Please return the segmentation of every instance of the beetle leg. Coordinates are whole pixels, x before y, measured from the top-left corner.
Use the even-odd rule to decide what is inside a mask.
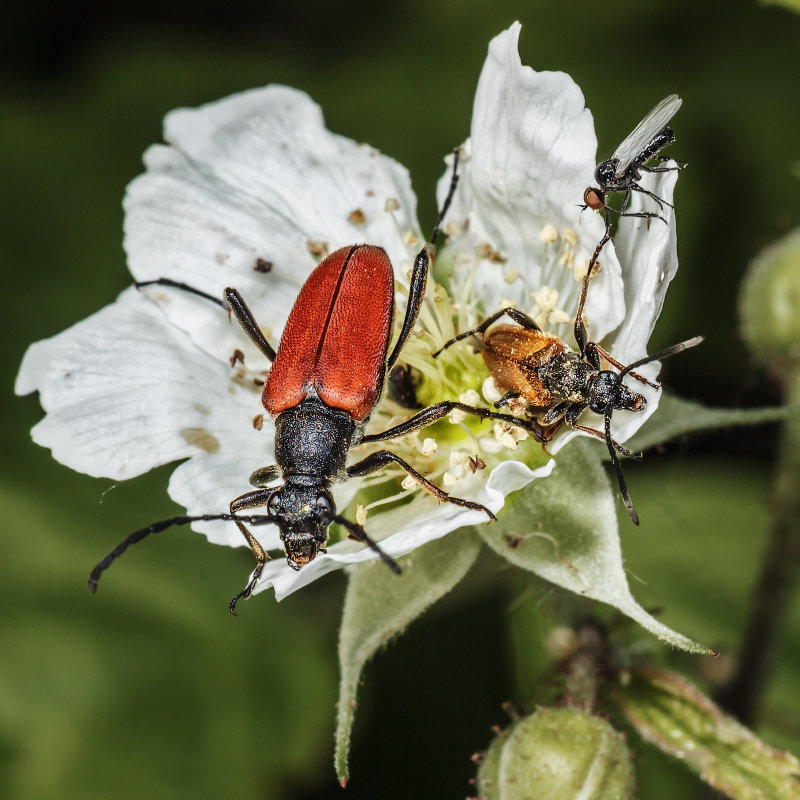
[[[442,221],[451,203],[459,178],[457,172],[459,157],[459,148],[454,151],[453,171],[449,191],[438,217],[430,242],[425,244],[416,256],[410,282],[408,300],[400,334],[391,353],[386,362],[386,373],[390,372],[398,358],[410,335],[419,314],[425,293],[430,262],[435,250],[439,235]]]
[[[602,372],[602,366],[600,361],[599,346],[594,342],[587,342],[582,354],[588,363],[595,369]]]
[[[586,405],[578,405],[575,410],[568,410],[565,415],[566,422],[575,430],[583,432],[604,441],[608,444],[609,441],[605,433],[596,429],[578,424],[577,419],[581,412],[586,409]],[[616,451],[631,459],[638,460],[642,458],[642,453],[634,453],[623,446],[611,437],[610,443]]]
[[[606,438],[605,434],[601,431],[585,426],[567,421],[574,430],[583,432],[601,440],[605,442]],[[637,459],[641,458],[641,454],[632,453],[632,452],[625,448],[612,438],[611,443],[615,450],[630,458]]]
[[[543,428],[548,428],[563,419],[567,413],[573,413],[569,410],[576,405],[566,401],[557,404],[544,411],[545,412],[538,417],[538,421]],[[575,419],[587,406],[582,403],[574,414]]]
[[[594,268],[601,252],[606,243],[611,239],[610,226],[610,219],[608,213],[608,207],[604,205],[603,210],[605,221],[604,235],[598,243],[588,265],[586,275],[584,276],[574,325],[574,337],[580,353],[585,356],[588,340],[588,336],[583,318],[583,313],[589,286]],[[630,192],[628,192],[622,206],[624,210]]]
[[[401,467],[430,494],[439,500],[486,513],[492,520],[496,520],[495,515],[487,508],[481,504],[452,496],[433,484],[397,455],[387,450],[382,450],[371,454],[362,460],[347,468],[348,477],[360,476],[374,472],[393,463]]]
[[[239,293],[236,289],[228,287],[224,290],[225,306],[236,318],[242,328],[259,351],[271,362],[275,360],[276,352],[265,338],[252,313]]]
[[[445,343],[439,350],[432,354],[432,358],[437,358],[442,352],[453,344],[459,341],[477,334],[483,334],[490,326],[504,315],[507,315],[524,328],[529,330],[540,331],[542,330],[537,323],[522,311],[512,306],[510,306],[495,312],[485,319],[480,325],[475,328],[460,334]]]
[[[502,311],[521,326],[526,329],[536,331],[541,331],[541,328],[533,319],[523,312],[515,307],[510,306],[503,309]]]
[[[410,335],[420,311],[426,287],[430,260],[433,248],[427,242],[416,256],[409,288],[409,295],[404,319],[399,337],[386,363],[387,372],[391,371]]]
[[[234,521],[246,540],[258,562],[251,578],[244,590],[238,593],[231,601],[229,607],[231,614],[236,615],[235,608],[239,600],[249,598],[259,579],[266,563],[271,558],[268,554],[241,520],[237,519],[235,516],[238,511],[246,510],[266,506],[273,491],[262,489],[246,493],[230,502],[230,512],[234,516]]]
[[[280,477],[281,473],[280,468],[276,465],[268,465],[254,471],[249,478],[249,483],[254,486],[260,488],[264,488],[271,482]]]
[[[446,342],[441,348],[432,354],[432,358],[437,358],[443,351],[457,342],[478,334],[483,334],[488,327],[505,314],[505,310],[499,310],[488,317],[478,326],[468,331],[462,332]]]
[[[453,401],[443,401],[424,409],[404,422],[383,432],[366,435],[359,441],[363,443],[374,442],[400,437],[429,425],[447,415],[454,410],[459,410],[482,419],[496,419],[525,430],[541,443],[546,441],[538,424],[532,421]]]
[[[379,547],[377,543],[368,536],[362,526],[348,520],[340,515],[337,515],[333,520],[347,528],[349,533],[348,538],[365,543],[371,549],[378,554],[385,564],[397,575],[401,574],[402,570],[394,560]]]
[[[508,392],[496,402],[494,404],[495,408],[502,408],[508,406],[512,401],[517,399],[524,398],[523,394],[519,392],[510,391]]]

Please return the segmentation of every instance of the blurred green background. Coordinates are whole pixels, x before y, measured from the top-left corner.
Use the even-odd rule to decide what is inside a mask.
[[[572,74],[595,117],[602,156],[607,156],[651,106],[670,92],[684,97],[670,154],[689,162],[677,189],[680,268],[651,349],[702,332],[707,342],[666,364],[665,382],[685,396],[718,406],[767,405],[780,397],[773,383],[750,363],[737,335],[736,296],[743,270],[755,253],[798,223],[800,19],[776,8],[741,2],[506,2],[316,3],[196,2],[58,3],[41,0],[0,10],[1,269],[10,295],[4,306],[1,505],[0,796],[14,800],[62,798],[322,798],[341,795],[330,764],[337,676],[335,646],[345,578],[335,574],[277,606],[266,593],[241,607],[239,619],[229,617],[227,603],[253,565],[249,552],[212,547],[201,537],[177,530],[131,553],[95,598],[86,589],[87,572],[126,532],[175,512],[165,493],[168,468],[120,486],[74,474],[30,442],[29,428],[42,416],[37,397],[15,398],[11,387],[27,344],[54,334],[110,302],[129,282],[121,245],[122,195],[148,145],[159,140],[165,112],[275,81],[304,89],[322,106],[330,129],[379,148],[411,168],[424,226],[435,217],[434,185],[443,170],[442,157],[468,133],[475,84],[491,37],[520,18],[522,63]],[[539,647],[561,596],[520,578],[486,557],[469,580],[376,659],[366,673],[354,738],[348,798],[461,797],[470,794],[471,754],[486,748],[505,699],[520,703],[531,694],[516,646]],[[644,605],[661,607],[664,622],[724,652],[720,661],[662,653],[662,657],[709,688],[730,663],[743,626],[768,519],[776,429],[761,428],[691,438],[626,469],[643,525],[639,530],[622,520],[623,545],[635,592]],[[800,608],[796,600],[786,624],[763,708],[761,732],[772,743],[800,752]],[[681,769],[634,739],[642,799],[690,796],[697,783]]]

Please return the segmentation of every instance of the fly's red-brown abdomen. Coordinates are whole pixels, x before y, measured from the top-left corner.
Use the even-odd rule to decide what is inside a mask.
[[[316,394],[327,406],[347,411],[356,421],[366,420],[379,398],[383,385],[387,351],[393,322],[394,276],[388,256],[382,248],[369,245],[358,245],[340,249],[326,257],[311,274],[299,294],[285,327],[273,365],[263,390],[262,401],[267,411],[274,416],[297,405],[310,394]]]

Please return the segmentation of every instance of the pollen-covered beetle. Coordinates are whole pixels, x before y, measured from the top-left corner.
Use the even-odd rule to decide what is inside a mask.
[[[595,260],[593,258],[584,279],[574,326],[574,336],[579,349],[575,351],[557,337],[541,330],[535,321],[517,308],[507,307],[490,315],[480,325],[449,340],[434,356],[458,341],[478,334],[482,336],[482,356],[499,389],[505,395],[495,404],[499,409],[518,397],[527,402],[527,414],[540,425],[545,439],[549,440],[565,422],[574,429],[605,440],[616,474],[623,501],[633,522],[639,524],[638,516],[631,501],[617,453],[636,458],[641,457],[620,445],[611,435],[611,415],[614,410],[642,411],[646,405],[646,398],[624,386],[623,378],[627,375],[654,388],[659,386],[635,372],[636,368],[695,346],[704,338],[699,336],[672,346],[625,366],[596,343],[589,341],[583,318],[583,310]],[[579,416],[588,409],[604,417],[604,431],[579,424]],[[504,324],[490,327],[505,314],[518,325]],[[617,370],[603,369],[603,359]]]
[[[221,305],[236,318],[255,346],[273,364],[261,394],[264,407],[275,419],[275,464],[256,470],[249,478],[255,488],[230,502],[230,513],[173,517],[131,534],[94,568],[88,583],[93,592],[103,571],[134,542],[172,526],[204,520],[231,520],[239,527],[258,561],[248,585],[229,603],[232,614],[239,599],[249,597],[270,557],[246,525],[277,524],[290,566],[298,570],[325,550],[330,523],[337,522],[346,528],[351,539],[364,542],[397,574],[400,567],[366,533],[362,527],[337,513],[330,487],[334,482],[369,474],[391,464],[398,465],[436,499],[483,512],[492,520],[495,515],[482,504],[448,495],[392,452],[382,449],[347,467],[348,450],[357,444],[383,441],[408,434],[438,420],[457,409],[481,418],[505,420],[542,439],[537,423],[456,402],[442,402],[422,410],[404,422],[381,433],[366,435],[362,432],[421,310],[430,262],[444,218],[456,188],[458,155],[455,151],[452,182],[430,241],[417,254],[411,276],[408,302],[397,342],[389,354],[394,312],[394,277],[391,263],[383,248],[365,244],[347,246],[329,254],[312,272],[300,292],[286,324],[277,352],[269,344],[239,292],[232,288],[225,289],[223,301],[187,285],[164,279],[136,283],[140,288],[151,283],[176,287]],[[282,485],[268,487],[269,483],[282,478]],[[266,513],[246,514],[265,507]]]

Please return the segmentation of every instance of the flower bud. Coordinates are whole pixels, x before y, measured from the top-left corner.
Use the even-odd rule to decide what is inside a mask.
[[[739,306],[742,336],[752,353],[765,365],[780,367],[784,360],[800,360],[800,228],[768,248],[750,264],[742,285]]]
[[[478,774],[479,797],[489,800],[521,800],[534,797],[538,800],[561,800],[565,798],[580,797],[586,800],[622,800],[629,797],[632,785],[632,770],[628,751],[622,734],[616,731],[607,721],[577,708],[553,709],[540,708],[536,713],[520,720],[498,736],[487,751]]]

